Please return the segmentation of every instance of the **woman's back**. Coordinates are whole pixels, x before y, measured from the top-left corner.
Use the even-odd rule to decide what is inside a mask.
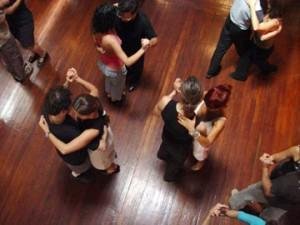
[[[120,46],[121,46],[122,42],[120,38],[114,33],[110,33],[95,37],[96,45],[103,51],[99,51],[99,58],[102,63],[111,68],[117,70],[124,66],[124,62],[118,57],[111,46],[111,42],[114,42]]]

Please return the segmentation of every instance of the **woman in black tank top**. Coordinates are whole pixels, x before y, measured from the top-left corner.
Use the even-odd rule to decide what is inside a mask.
[[[168,95],[162,97],[155,107],[155,111],[158,115],[161,114],[164,124],[162,135],[162,143],[156,156],[167,163],[164,178],[165,181],[175,181],[179,176],[182,171],[185,161],[188,155],[192,150],[193,137],[188,132],[188,130],[178,123],[177,118],[179,114],[181,114],[191,119],[195,117],[194,110],[200,102],[202,98],[203,92],[202,88],[196,77],[188,77],[184,82],[178,79],[174,82],[174,90]],[[175,96],[177,92],[180,97],[179,101],[172,100]]]

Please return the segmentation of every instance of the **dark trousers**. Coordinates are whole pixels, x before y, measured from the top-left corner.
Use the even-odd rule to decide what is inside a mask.
[[[24,63],[23,58],[15,40],[12,36],[0,49],[0,54],[2,58],[9,73],[11,73],[15,79],[16,78],[18,80],[22,80],[26,77],[24,69]]]
[[[158,152],[157,155],[158,158],[165,161],[166,163],[166,167],[164,175],[164,180],[168,182],[176,181],[180,176],[183,173],[184,163],[188,155],[188,153],[191,148],[191,146],[187,145],[178,145],[174,143],[167,140],[163,140]]]
[[[236,49],[237,53],[241,56],[247,51],[250,45],[250,36],[251,32],[250,29],[246,30],[242,30],[230,20],[230,16],[228,16],[226,20],[223,28],[216,48],[212,57],[208,71],[208,74],[214,73],[219,70],[218,69],[221,63],[221,61],[223,57],[232,44],[234,44]]]
[[[240,58],[237,65],[236,71],[234,72],[234,76],[244,80],[247,78],[247,74],[250,67],[252,63],[256,65],[261,71],[262,73],[266,73],[266,74],[270,72],[270,66],[272,66],[268,63],[268,59],[272,53],[274,48],[272,47],[268,49],[261,48],[256,45],[256,44],[252,43],[251,47],[248,50],[248,51],[243,54]]]
[[[127,67],[127,81],[129,86],[135,86],[139,83],[141,76],[143,72],[144,64],[144,56],[142,56],[138,61],[129,67]]]

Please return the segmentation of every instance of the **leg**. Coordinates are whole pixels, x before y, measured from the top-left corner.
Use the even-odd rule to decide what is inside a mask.
[[[138,84],[142,75],[144,66],[144,57],[141,57],[136,63],[129,67],[127,67],[128,71],[128,76],[129,90],[130,92],[134,90]]]
[[[264,195],[262,187],[261,182],[260,182],[253,184],[242,190],[232,195],[229,200],[229,204],[232,209],[237,210],[244,208],[247,205],[253,202],[263,203],[264,204],[268,204],[268,202]]]
[[[7,43],[2,46],[1,50],[1,54],[4,62],[5,62],[7,70],[10,72],[17,81],[22,82],[26,79],[26,75],[24,69],[24,62],[21,54],[16,42],[12,36],[7,42]]]
[[[115,76],[110,78],[111,82],[111,99],[113,102],[116,101],[121,101],[124,92],[126,79],[126,69],[125,67],[120,71],[114,73],[116,74]]]
[[[277,70],[277,68],[275,65],[271,65],[268,61],[269,56],[271,55],[273,51],[273,47],[269,49],[263,49],[256,46],[255,49],[253,56],[253,60],[254,64],[256,64],[263,74],[268,74]]]
[[[168,182],[172,182],[176,181],[179,177],[182,171],[182,166],[177,162],[173,160],[169,160],[171,161],[167,161],[166,169],[164,175],[164,180]]]
[[[271,207],[267,207],[267,208],[263,210],[264,211],[260,214],[260,218],[261,217],[267,221],[275,221],[279,223],[281,219],[287,211],[279,208]]]
[[[234,24],[232,27],[231,25],[231,30],[233,41],[234,44],[237,52],[240,57],[244,55],[249,49],[251,47],[251,43],[250,39],[251,31],[249,30],[241,30],[237,27]]]
[[[87,157],[85,161],[82,164],[78,165],[74,165],[67,163],[66,164],[71,171],[72,171],[72,175],[75,177],[76,177],[86,172],[91,168],[91,164],[89,158]]]
[[[32,63],[37,60],[39,60],[38,61],[37,65],[40,67],[44,64],[48,56],[47,52],[40,47],[35,41],[34,34],[34,21],[32,13],[28,8],[27,8],[20,12],[16,15],[13,14],[9,16],[7,20],[10,28],[13,34],[18,41],[19,41],[23,48],[28,50],[34,54],[29,57],[28,62]]]
[[[166,144],[168,144],[163,141],[160,146],[159,150],[157,154],[157,157],[162,160],[167,161],[170,157],[169,153],[166,151]]]
[[[207,74],[206,78],[210,78],[217,75],[220,71],[221,67],[220,64],[223,57],[232,44],[234,42],[233,41],[230,34],[230,27],[229,29],[230,24],[230,20],[229,15],[226,20],[219,39],[217,46],[213,54],[210,64]]]
[[[232,78],[237,80],[244,81],[247,79],[247,74],[249,69],[251,65],[251,48],[243,54],[240,58],[238,62],[236,70],[230,75]]]

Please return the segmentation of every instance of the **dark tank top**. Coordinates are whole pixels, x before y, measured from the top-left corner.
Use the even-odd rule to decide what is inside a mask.
[[[164,123],[163,133],[163,137],[178,143],[192,143],[193,139],[193,137],[189,134],[187,129],[180,124],[179,125],[178,118],[178,113],[176,109],[177,102],[173,100],[171,100],[166,106],[161,113]]]

